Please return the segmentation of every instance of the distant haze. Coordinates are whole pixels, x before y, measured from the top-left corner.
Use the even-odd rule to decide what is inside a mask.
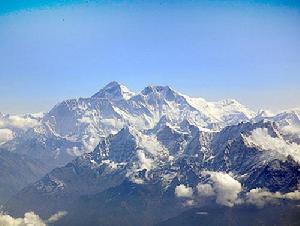
[[[276,111],[300,106],[300,4],[294,1],[227,1],[154,1],[150,3],[135,1],[62,1],[13,0],[0,3],[0,112],[9,113],[23,113],[47,111],[58,102],[70,98],[91,96],[113,79],[122,83],[134,92],[138,92],[149,84],[168,85],[181,92],[193,96],[202,97],[210,101],[233,98],[254,110],[262,108]]]

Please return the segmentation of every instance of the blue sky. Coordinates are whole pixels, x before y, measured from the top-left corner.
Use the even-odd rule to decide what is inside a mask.
[[[46,111],[58,102],[67,98],[90,96],[110,81],[115,80],[123,83],[135,92],[150,84],[168,85],[191,96],[200,96],[210,100],[233,98],[255,110],[262,108],[278,110],[300,106],[300,6],[299,1],[176,1],[74,1],[0,0],[0,112],[11,113],[20,113]]]

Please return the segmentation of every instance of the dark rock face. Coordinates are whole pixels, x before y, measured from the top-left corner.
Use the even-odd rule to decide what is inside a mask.
[[[38,160],[30,158],[30,157],[14,153],[4,150],[0,150],[0,205],[5,203],[10,197],[19,191],[24,187],[32,183],[37,180],[43,176],[48,172],[49,168],[44,164]]]
[[[249,188],[254,188],[261,187],[266,188],[272,192],[280,191],[281,192],[290,192],[296,190],[298,184],[300,180],[300,168],[298,164],[292,159],[288,159],[287,161],[282,161],[275,159],[270,162],[265,166],[257,169],[245,182],[246,186],[247,184]]]

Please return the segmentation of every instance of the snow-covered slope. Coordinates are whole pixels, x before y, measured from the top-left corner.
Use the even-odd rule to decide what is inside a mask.
[[[100,138],[116,133],[126,126],[129,126],[138,130],[148,130],[154,128],[161,119],[167,117],[169,125],[178,126],[185,122],[200,128],[203,131],[217,131],[226,126],[249,120],[255,115],[252,111],[248,109],[234,100],[228,100],[217,102],[208,102],[201,98],[192,98],[175,91],[167,86],[148,86],[139,93],[136,94],[124,86],[116,82],[111,82],[98,92],[91,97],[67,100],[60,103],[55,106],[47,113],[39,118],[30,115],[26,117],[26,129],[21,133],[16,134],[7,130],[7,125],[2,132],[3,138],[1,143],[9,142],[4,144],[6,149],[14,150],[18,147],[29,145],[30,141],[34,142],[39,141],[38,146],[45,146],[44,140],[55,140],[59,143],[64,140],[62,147],[55,145],[48,146],[43,148],[52,154],[55,159],[63,158],[66,162],[70,159],[65,156],[65,152],[71,156],[77,156],[83,153],[92,151],[99,142]]]
[[[109,99],[114,102],[122,101],[123,100],[127,100],[131,98],[131,97],[135,95],[134,92],[130,91],[128,88],[123,85],[122,85],[117,82],[113,81],[105,86],[105,87],[91,97],[94,98],[98,98]]]
[[[257,115],[253,120],[255,121],[259,121],[263,120],[276,122],[279,126],[283,127],[284,126],[292,126],[290,125],[296,126],[300,126],[300,109],[291,109],[278,113],[279,114],[274,114],[268,111],[260,111]]]
[[[235,100],[231,99],[229,99],[217,102],[208,102],[201,98],[194,98],[186,96],[185,97],[189,104],[197,109],[202,112],[203,112],[217,124],[221,124],[221,127],[229,125],[233,125],[243,121],[246,121],[250,119],[255,115],[253,111],[250,110]]]
[[[277,114],[273,114],[269,112],[265,111],[261,111],[252,121],[257,122],[262,120],[267,121],[275,122],[279,129],[282,135],[283,136],[292,143],[295,143],[300,144],[300,109],[291,109],[279,113]]]
[[[91,97],[66,100],[56,105],[47,113],[43,115],[34,115],[14,116],[0,115],[0,142],[6,149],[15,151],[22,150],[23,155],[27,152],[36,155],[39,151],[33,149],[38,148],[44,150],[41,156],[46,155],[47,161],[52,158],[54,162],[65,163],[74,157],[93,150],[102,138],[106,137],[110,134],[115,134],[123,128],[127,126],[138,131],[158,130],[165,123],[172,128],[194,125],[203,132],[217,132],[226,126],[235,125],[241,122],[267,120],[276,122],[280,128],[283,136],[291,141],[300,143],[300,127],[299,110],[286,111],[277,115],[262,111],[257,114],[234,100],[227,100],[216,102],[209,102],[201,98],[190,97],[180,93],[167,86],[148,86],[138,93],[134,93],[124,86],[116,82],[111,82]],[[166,126],[164,132],[160,131],[160,138],[164,139],[165,134],[176,137],[177,135],[170,132]],[[178,144],[167,144],[172,148],[178,148]]]
[[[105,136],[118,131],[126,125],[133,126],[137,129],[149,129],[154,127],[163,116],[167,116],[170,122],[177,124],[187,120],[193,124],[205,128],[218,130],[227,125],[235,124],[241,121],[248,120],[254,116],[253,112],[240,104],[236,101],[232,100],[217,102],[208,102],[199,98],[191,98],[181,94],[166,86],[149,86],[137,94],[135,94],[122,85],[112,82],[90,98],[83,98],[68,100],[61,103],[54,107],[43,119],[43,123],[48,125],[58,134],[64,137],[80,139],[85,135],[90,136],[95,133],[99,136]]]

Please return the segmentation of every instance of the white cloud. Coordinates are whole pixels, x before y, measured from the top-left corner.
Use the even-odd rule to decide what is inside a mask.
[[[102,124],[108,127],[117,128],[117,130],[118,130],[124,127],[125,126],[127,125],[119,119],[101,119],[101,123],[104,123]]]
[[[4,143],[12,139],[13,139],[14,136],[13,132],[9,129],[0,129],[0,144]]]
[[[278,157],[286,158],[289,155],[294,158],[294,160],[300,163],[300,145],[299,145],[295,143],[288,143],[284,140],[281,138],[275,138],[270,136],[267,129],[265,128],[258,128],[254,130],[253,130],[251,135],[245,138],[251,146],[257,146],[262,149],[266,151],[270,151],[273,152],[278,155]]]
[[[47,223],[53,223],[58,221],[62,218],[67,215],[67,212],[65,211],[61,211],[51,216],[47,221]]]
[[[210,176],[209,183],[197,185],[197,190],[199,197],[209,197],[216,196],[216,203],[227,206],[232,207],[237,204],[250,204],[254,205],[258,207],[262,207],[268,204],[277,203],[280,199],[293,200],[300,200],[300,184],[298,185],[298,189],[292,192],[286,193],[275,192],[273,193],[263,188],[259,188],[253,189],[246,193],[243,199],[239,198],[239,195],[242,190],[242,185],[229,174],[222,172],[217,172],[205,171],[201,174]]]
[[[224,205],[229,207],[233,207],[236,202],[238,202],[238,196],[241,191],[242,191],[242,187],[240,183],[231,176],[229,174],[222,172],[216,172],[206,171],[202,173],[205,175],[209,175],[212,182],[212,187],[216,195],[216,202],[219,204]]]
[[[78,119],[79,122],[89,124],[93,123],[93,120],[89,117],[87,117],[83,116],[82,118]]]
[[[258,207],[262,207],[267,203],[273,202],[276,197],[278,198],[280,195],[280,193],[272,193],[266,190],[259,188],[255,189],[253,189],[249,191],[246,195],[246,199],[245,201],[246,203],[255,205]]]
[[[83,143],[85,151],[86,152],[88,153],[94,150],[97,145],[98,145],[100,141],[99,136],[97,133],[98,132],[94,132],[90,131],[91,133],[90,137],[89,137],[84,140],[83,139]]]
[[[0,213],[0,226],[47,226],[47,223],[53,223],[59,220],[67,214],[67,212],[65,211],[61,211],[53,215],[46,221],[45,221],[38,216],[38,215],[33,212],[29,212],[25,213],[23,218],[15,218],[7,214]]]
[[[199,196],[207,197],[214,196],[215,194],[215,193],[211,184],[198,184],[197,187],[197,189]]]
[[[280,130],[286,133],[287,134],[300,134],[300,127],[296,125],[289,125],[282,127]]]
[[[262,207],[267,204],[269,203],[273,203],[279,200],[279,199],[298,200],[300,200],[300,194],[299,190],[296,190],[296,191],[283,194],[279,192],[272,193],[265,189],[260,188],[256,188],[251,190],[246,194],[245,203],[256,205],[258,207]]]
[[[298,190],[296,190],[296,191],[283,194],[283,198],[285,199],[296,200],[300,200],[300,191]]]
[[[82,155],[84,151],[80,149],[76,146],[75,146],[71,148],[67,148],[67,153],[71,155],[72,156],[77,156],[75,157]]]
[[[175,195],[178,197],[188,198],[192,198],[193,194],[193,189],[191,187],[187,186],[186,186],[183,184],[180,185],[175,188]]]
[[[26,116],[21,116],[15,115],[11,116],[10,115],[0,118],[0,128],[11,128],[26,129],[35,127],[39,125],[41,125],[40,124],[39,120]]]
[[[112,170],[116,170],[118,168],[118,164],[113,161],[109,160],[103,160],[102,163],[107,164]]]
[[[191,206],[195,205],[195,201],[191,199],[187,200],[186,201],[183,205],[186,206],[190,207]]]
[[[138,150],[137,152],[137,156],[139,160],[140,167],[141,169],[145,169],[149,170],[153,168],[153,160],[148,158],[146,158],[145,154],[142,150]]]
[[[0,214],[0,226],[46,226],[45,222],[37,215],[33,212],[27,212],[29,213],[25,213],[24,218],[14,218],[9,215]]]

